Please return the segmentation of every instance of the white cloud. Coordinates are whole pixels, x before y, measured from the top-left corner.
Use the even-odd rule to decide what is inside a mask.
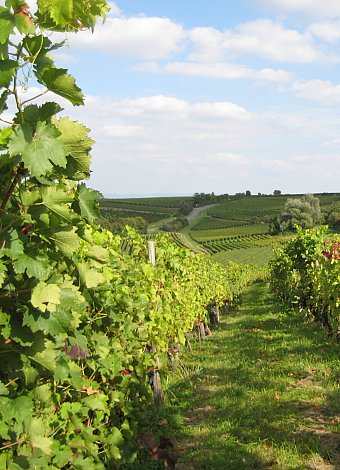
[[[103,129],[105,134],[112,137],[134,137],[142,135],[145,135],[145,129],[143,129],[143,127],[124,125],[106,125]]]
[[[108,2],[108,3],[110,7],[110,11],[108,12],[108,16],[120,16],[122,15],[122,11],[121,10],[118,6],[118,5],[113,2]]]
[[[339,164],[340,158],[340,154],[334,155],[320,154],[308,155],[298,154],[285,159],[286,160],[278,159],[269,160],[263,163],[263,167],[269,169],[280,172],[293,173],[297,175],[306,174],[313,176],[318,176],[321,178],[326,179],[327,177],[334,178],[340,176],[340,168]]]
[[[340,20],[333,21],[327,20],[329,21],[321,21],[312,23],[309,27],[308,30],[312,35],[326,42],[332,43],[336,42],[340,40]]]
[[[112,55],[125,56],[146,60],[153,60],[166,57],[171,53],[178,51],[185,36],[183,28],[179,25],[166,18],[150,17],[144,17],[118,18],[109,16],[103,25],[97,25],[93,34],[89,32],[85,32],[75,35],[70,35],[68,40],[71,48],[74,49],[95,50]]]
[[[191,106],[191,109],[194,114],[202,118],[206,118],[229,119],[247,119],[251,115],[244,108],[237,105],[233,103],[227,102],[206,102],[202,103],[198,103]]]
[[[270,9],[283,13],[295,12],[304,14],[307,16],[330,17],[340,17],[340,4],[338,0],[258,0],[258,4],[259,3]]]
[[[173,62],[161,66],[155,63],[147,63],[134,67],[133,70],[142,71],[148,71],[154,73],[163,73],[176,74],[188,76],[199,77],[222,79],[228,80],[245,79],[252,79],[261,82],[286,83],[292,80],[293,75],[290,73],[280,69],[277,70],[269,68],[265,68],[257,70],[246,66],[230,63],[211,63],[189,62]]]
[[[208,155],[206,160],[204,161],[203,159],[203,162],[208,163],[225,163],[229,164],[233,166],[248,166],[252,164],[252,160],[250,158],[243,155],[238,154],[222,153],[215,153],[217,154]]]
[[[292,86],[292,90],[299,96],[307,99],[330,105],[340,103],[340,84],[334,84],[330,81],[326,80],[311,80],[307,81],[295,81]]]
[[[311,63],[319,59],[320,55],[313,45],[308,34],[302,34],[296,30],[286,28],[280,24],[268,19],[259,19],[254,21],[238,25],[234,31],[229,30],[219,31],[212,28],[196,28],[189,32],[189,37],[195,49],[190,56],[191,61],[213,62],[226,56],[245,55],[255,55],[279,62],[302,63]]]

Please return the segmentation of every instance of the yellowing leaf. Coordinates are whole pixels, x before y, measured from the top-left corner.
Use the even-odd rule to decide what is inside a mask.
[[[52,312],[56,310],[56,305],[60,304],[60,288],[55,284],[46,284],[45,282],[41,282],[32,290],[31,302],[33,306],[39,309],[44,312],[44,311],[48,310]]]
[[[90,268],[86,263],[79,263],[78,262],[77,267],[82,283],[85,284],[87,288],[94,288],[101,284],[103,284],[106,280],[104,276],[99,272],[94,269]]]

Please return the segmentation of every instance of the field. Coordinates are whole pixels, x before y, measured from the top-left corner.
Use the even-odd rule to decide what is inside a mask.
[[[287,199],[293,197],[301,197],[301,195],[292,195],[238,197],[209,207],[189,222],[189,226],[178,232],[168,234],[179,246],[189,248],[193,251],[200,251],[209,255],[216,261],[224,265],[231,261],[243,264],[266,265],[271,257],[275,246],[286,238],[281,236],[271,236],[270,231],[270,220],[281,212]],[[113,222],[118,218],[136,217],[144,217],[153,233],[164,221],[168,221],[177,216],[182,205],[193,201],[193,197],[160,197],[156,198],[104,199],[100,201],[101,218]],[[340,201],[340,194],[316,194],[320,201],[321,211],[326,212],[334,202]]]

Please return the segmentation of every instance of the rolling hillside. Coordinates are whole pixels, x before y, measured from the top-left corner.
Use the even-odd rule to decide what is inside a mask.
[[[194,209],[188,218],[188,226],[179,232],[173,232],[168,235],[180,246],[190,247],[194,251],[201,251],[211,256],[215,260],[223,264],[233,261],[244,264],[266,265],[271,257],[275,246],[285,240],[289,235],[272,236],[269,232],[271,219],[281,212],[288,198],[294,198],[301,197],[301,195],[291,195],[269,196],[245,196],[231,197],[227,200],[195,209],[193,197],[169,197],[122,199],[101,199],[100,204],[101,219],[110,223],[118,219],[141,217],[146,221],[150,233],[158,230],[164,223],[181,215],[181,208],[185,205]],[[340,201],[340,194],[325,194],[315,194],[319,199],[322,212],[326,213],[333,203]]]

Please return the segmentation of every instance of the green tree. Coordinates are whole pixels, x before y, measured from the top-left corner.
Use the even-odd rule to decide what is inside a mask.
[[[283,210],[276,220],[275,223],[277,229],[282,232],[295,230],[296,225],[302,228],[311,228],[320,223],[322,218],[319,199],[310,194],[308,194],[300,198],[291,198],[287,199]]]
[[[331,207],[326,215],[326,219],[325,222],[331,226],[335,228],[339,228],[340,226],[340,201],[333,203]]]

